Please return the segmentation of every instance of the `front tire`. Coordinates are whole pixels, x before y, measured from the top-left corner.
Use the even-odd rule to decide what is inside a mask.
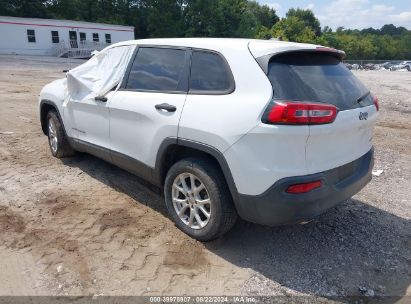
[[[62,158],[74,155],[74,151],[71,147],[68,141],[65,133],[64,128],[56,112],[52,110],[48,112],[47,117],[47,121],[48,139],[51,153],[55,157]]]
[[[226,183],[219,169],[211,162],[205,159],[191,158],[179,161],[171,167],[167,174],[164,188],[166,205],[169,213],[178,228],[190,236],[201,241],[210,241],[220,236],[230,230],[237,220],[237,215]]]

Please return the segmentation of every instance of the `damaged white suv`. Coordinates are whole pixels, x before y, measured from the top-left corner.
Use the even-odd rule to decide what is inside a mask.
[[[280,225],[307,221],[357,193],[370,181],[373,162],[372,136],[378,110],[378,101],[342,63],[344,52],[315,45],[284,42],[241,39],[194,39],[159,39],[122,42],[108,47],[83,64],[69,71],[65,79],[57,80],[45,86],[40,95],[40,118],[43,131],[48,137],[52,154],[57,157],[71,156],[74,151],[87,152],[127,170],[164,189],[165,201],[171,217],[179,228],[196,239],[205,241],[215,238],[228,231],[236,221],[238,215],[245,220],[266,225]]]

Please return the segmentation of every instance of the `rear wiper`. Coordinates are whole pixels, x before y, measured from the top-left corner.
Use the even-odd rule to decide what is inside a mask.
[[[368,91],[368,92],[361,96],[356,100],[356,103],[359,103],[365,99],[370,93],[370,91]]]

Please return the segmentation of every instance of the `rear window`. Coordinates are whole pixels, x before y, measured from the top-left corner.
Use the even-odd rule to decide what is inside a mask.
[[[303,52],[295,52],[275,56],[270,60],[268,68],[268,77],[272,85],[274,98],[282,100],[311,101],[332,104],[336,106],[341,110],[346,110],[373,104],[372,96],[367,94],[368,90],[346,67],[340,60],[332,55],[323,53]],[[360,97],[362,97],[362,101],[356,102]]]

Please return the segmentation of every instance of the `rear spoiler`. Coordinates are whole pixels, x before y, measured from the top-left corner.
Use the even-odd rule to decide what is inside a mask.
[[[280,55],[287,53],[291,53],[305,52],[303,53],[312,52],[320,52],[327,53],[338,58],[342,62],[346,55],[344,51],[338,50],[333,48],[318,46],[318,47],[310,49],[309,48],[289,50],[272,54],[268,54],[257,58],[255,58],[257,62],[260,66],[261,68],[264,72],[266,75],[268,72],[268,65],[271,58]]]

